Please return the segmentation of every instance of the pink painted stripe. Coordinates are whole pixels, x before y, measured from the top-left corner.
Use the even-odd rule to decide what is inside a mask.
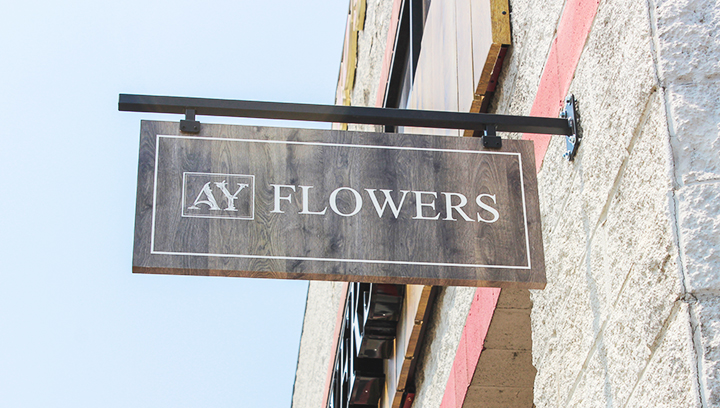
[[[598,8],[599,0],[568,0],[559,24],[556,38],[553,41],[530,115],[556,117],[563,106],[563,102],[567,94],[584,46]],[[536,168],[539,172],[551,139],[550,135],[526,134],[522,138],[529,140],[533,140],[535,145]]]
[[[557,37],[553,41],[530,115],[556,117],[567,94],[599,4],[599,0],[567,0],[558,28]],[[472,380],[498,300],[500,289],[488,288],[478,288],[468,316],[441,404],[441,408],[461,408]],[[525,134],[522,138],[534,141],[537,172],[539,171],[550,142],[550,135]]]
[[[462,406],[479,359],[494,311],[496,307],[500,292],[499,288],[477,288],[463,331],[450,375],[440,407],[445,408],[456,408]]]

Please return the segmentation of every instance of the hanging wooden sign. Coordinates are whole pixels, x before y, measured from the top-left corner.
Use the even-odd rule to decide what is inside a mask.
[[[142,121],[141,134],[133,270],[142,273],[356,281],[411,284],[543,288],[545,284],[544,261],[532,141],[504,140],[502,149],[484,150],[480,139],[396,134],[203,124],[200,134],[181,133],[177,122]]]

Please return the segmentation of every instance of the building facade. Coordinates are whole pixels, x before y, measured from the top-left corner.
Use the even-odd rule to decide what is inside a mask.
[[[565,157],[566,137],[518,134],[502,136],[534,140],[539,185],[547,279],[545,290],[409,286],[401,287],[392,337],[380,354],[372,355],[376,382],[362,383],[379,391],[369,399],[342,387],[343,330],[352,327],[351,311],[363,296],[374,299],[387,288],[330,282],[310,282],[293,397],[293,408],[338,406],[423,407],[560,407],[573,406],[636,407],[720,407],[720,37],[720,3],[703,0],[351,0],[335,103],[339,104],[557,117],[569,94],[577,98],[581,143],[572,162]],[[471,137],[470,132],[337,124],[337,128]]]

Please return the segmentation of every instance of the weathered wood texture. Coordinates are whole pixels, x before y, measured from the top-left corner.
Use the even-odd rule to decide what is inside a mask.
[[[301,129],[267,128],[203,124],[200,135],[181,135],[176,122],[142,122],[133,272],[301,279],[366,281],[370,282],[541,288],[545,285],[544,266],[532,142],[505,140],[501,150],[484,150],[479,139]],[[380,217],[367,189],[373,189],[380,206],[386,201],[381,189],[389,190],[399,209],[397,218],[388,204]],[[216,188],[225,181],[229,194],[235,194],[240,182],[253,185],[238,192],[234,205],[238,211],[229,211],[230,200]],[[206,175],[218,208],[213,210],[207,194],[201,194],[202,179],[190,179],[187,174]],[[494,219],[493,214],[475,203],[479,194],[494,195],[495,203],[487,195],[480,200],[499,211],[496,223],[477,221]],[[442,193],[456,193],[468,198],[463,210],[470,222],[455,209],[448,214],[445,201],[450,197],[452,206],[461,204],[461,196]],[[422,215],[439,219],[418,219],[417,196],[423,201]],[[275,185],[292,185],[296,188],[281,187],[279,196],[290,198],[278,200]],[[253,218],[249,219],[248,200],[252,200]],[[303,190],[307,191],[307,204],[303,199]],[[350,188],[359,193],[359,201]]]
[[[475,79],[474,93],[469,112],[480,112],[486,103],[486,98],[491,98],[496,84],[493,79],[493,73],[498,74],[502,65],[501,52],[504,47],[508,47],[511,43],[511,39],[508,0],[468,0],[472,2],[473,40],[473,59]],[[473,136],[475,132],[465,130],[463,136]]]
[[[409,108],[470,112],[480,112],[484,99],[493,93],[495,84],[491,82],[493,72],[501,68],[501,49],[511,44],[508,0],[450,0],[431,4],[426,23],[418,65],[408,105]],[[405,127],[405,132],[412,133],[443,135],[458,135],[473,136],[473,131],[460,132],[455,129],[430,129]]]

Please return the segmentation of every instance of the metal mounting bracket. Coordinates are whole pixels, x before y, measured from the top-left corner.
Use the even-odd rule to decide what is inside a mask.
[[[385,108],[350,106],[303,104],[217,99],[142,95],[120,94],[118,104],[119,111],[185,114],[190,126],[185,131],[199,131],[199,123],[194,121],[194,113],[209,116],[257,118],[326,122],[382,125],[387,126],[407,126],[425,128],[456,129],[479,131],[486,131],[488,126],[493,126],[496,132],[507,132],[561,135],[570,135],[572,131],[566,119],[559,118],[520,116],[480,113],[437,111]]]
[[[200,132],[200,122],[195,120],[195,116],[196,112],[195,109],[185,109],[185,119],[180,121],[180,130],[183,132],[196,134]]]
[[[496,127],[493,125],[489,125],[485,127],[482,139],[483,146],[487,148],[502,148],[502,140],[496,133]]]
[[[570,161],[573,161],[579,147],[581,138],[577,130],[577,124],[576,103],[573,93],[567,96],[564,109],[560,112],[560,117],[568,120],[568,125],[572,130],[572,134],[566,136],[566,152],[562,155]]]

